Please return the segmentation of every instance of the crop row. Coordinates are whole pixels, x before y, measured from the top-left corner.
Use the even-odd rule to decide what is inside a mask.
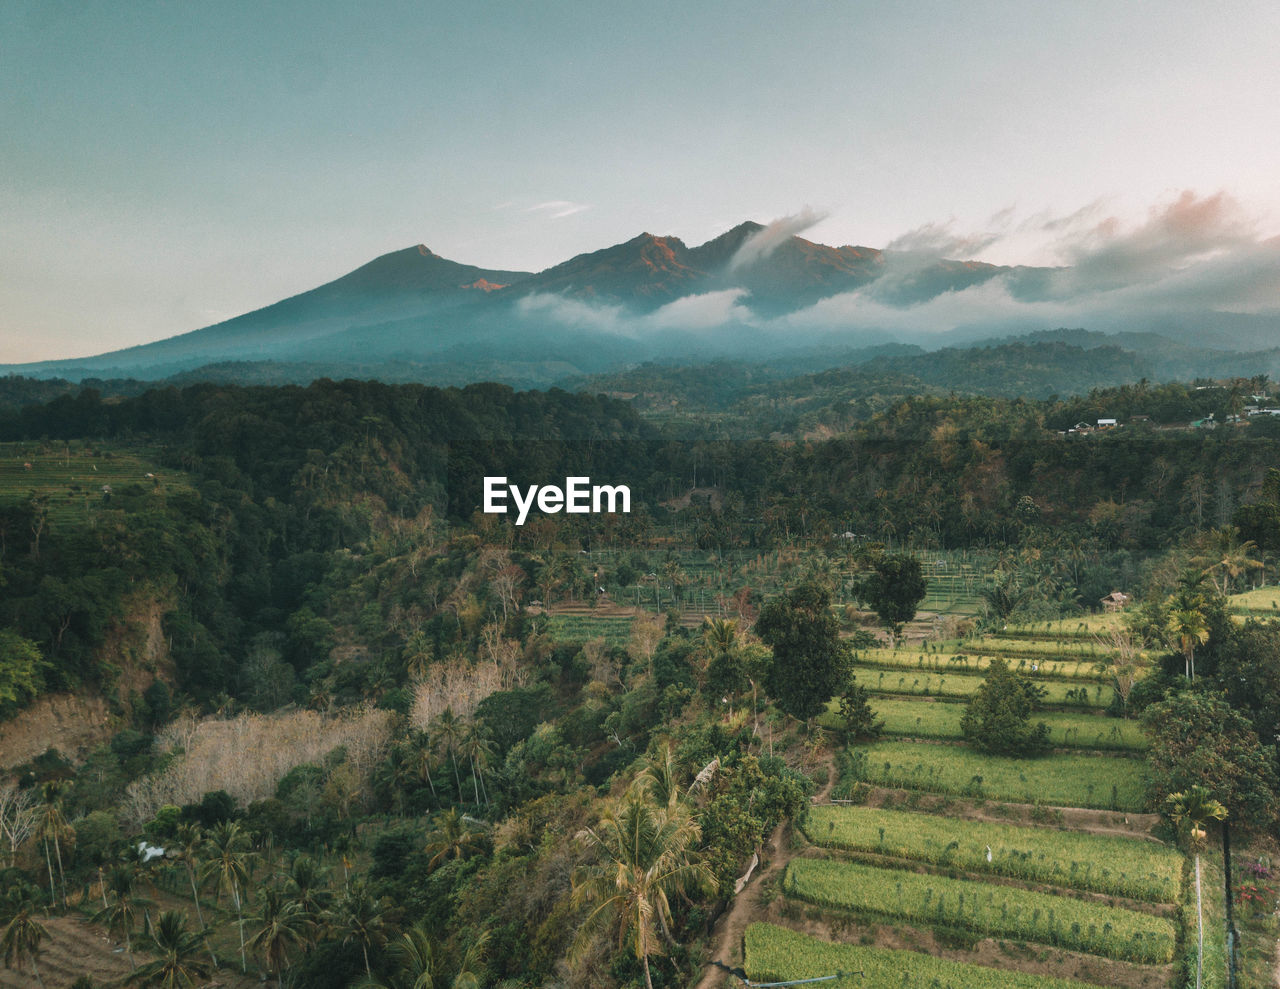
[[[890,669],[905,669],[943,673],[968,673],[985,671],[996,657],[1002,659],[1013,669],[1039,677],[1064,679],[1097,680],[1099,676],[1096,666],[1097,659],[1037,660],[1033,658],[1012,658],[1008,655],[998,656],[975,652],[945,651],[936,652],[913,649],[873,649],[859,655],[859,661],[869,666]]]
[[[863,974],[848,982],[836,981],[834,985],[854,985],[875,989],[1084,989],[1084,983],[945,960],[929,955],[906,951],[827,942],[787,929],[764,923],[755,923],[748,927],[744,937],[746,973],[754,982],[787,981],[858,972]]]
[[[804,830],[811,841],[822,846],[878,854],[1035,882],[1159,903],[1177,903],[1181,891],[1182,855],[1168,846],[1133,839],[939,817],[935,815],[855,806],[820,805],[812,808]]]
[[[976,640],[971,640],[965,649],[974,653],[988,655],[1081,658],[1089,658],[1095,661],[1109,659],[1115,651],[1091,639],[1058,638],[1046,639],[984,637]]]
[[[986,678],[978,675],[960,673],[904,672],[870,669],[856,668],[859,684],[874,693],[902,695],[968,698],[977,692]],[[1044,703],[1048,705],[1105,708],[1110,706],[1114,697],[1114,689],[1108,684],[1049,680],[1037,682],[1044,692]]]
[[[1117,960],[1160,965],[1173,959],[1176,936],[1175,924],[1167,918],[1021,888],[830,860],[799,858],[790,862],[783,883],[785,894],[822,906],[919,923],[959,928],[987,936],[1015,938],[1103,956]]]
[[[1138,722],[1083,713],[1046,711],[1034,715],[1032,720],[1045,722],[1050,731],[1049,741],[1053,746],[1126,751],[1145,751],[1150,745]],[[884,721],[886,735],[939,739],[959,739],[963,737],[960,724],[966,706],[960,703],[885,697],[878,697],[870,703],[876,716]],[[836,704],[833,700],[828,710],[819,720],[824,726],[837,729],[841,727]]]
[[[1146,805],[1143,761],[1113,756],[1057,753],[1030,760],[984,755],[962,746],[896,741],[882,741],[850,750],[851,778],[883,786],[1007,801],[1140,812]]]

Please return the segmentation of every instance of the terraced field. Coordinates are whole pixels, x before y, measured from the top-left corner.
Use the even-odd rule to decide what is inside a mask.
[[[1144,761],[1116,756],[1057,753],[1034,759],[1020,759],[983,755],[962,746],[894,741],[882,741],[856,748],[855,754],[862,765],[859,778],[874,785],[1022,803],[1141,812],[1145,805]]]
[[[1045,722],[1050,730],[1050,742],[1053,746],[1138,752],[1147,750],[1149,743],[1137,722],[1092,714],[1054,711],[1042,711],[1035,716],[1035,720]],[[929,739],[958,740],[962,739],[961,722],[966,705],[954,701],[916,700],[893,697],[878,697],[871,703],[876,716],[884,721],[886,735]],[[833,701],[818,721],[825,726],[839,731],[838,705]]]
[[[941,959],[915,952],[828,942],[771,924],[759,923],[748,928],[745,937],[746,972],[756,983],[824,977],[837,973],[861,973],[847,983],[874,989],[1089,989],[1088,984],[1072,980],[1052,978]],[[846,984],[841,980],[834,985]]]
[[[984,679],[981,675],[957,673],[939,673],[905,670],[880,670],[863,667],[854,667],[858,684],[875,694],[952,698],[964,700],[976,693]],[[1114,692],[1112,685],[1096,682],[1061,680],[1045,680],[1038,683],[1045,690],[1044,705],[1105,709],[1112,703]]]
[[[969,673],[985,671],[996,657],[1002,659],[1012,668],[1043,678],[1094,681],[1098,679],[1097,664],[1099,658],[1083,659],[1040,659],[967,651],[958,645],[955,650],[941,650],[875,649],[859,655],[859,661],[864,665],[878,668],[942,673]]]
[[[20,502],[32,494],[47,501],[48,523],[53,526],[86,520],[104,504],[104,487],[118,492],[135,483],[147,490],[162,494],[189,488],[189,479],[182,473],[161,468],[152,460],[134,451],[93,451],[82,449],[46,450],[34,444],[0,444],[0,504]]]
[[[826,859],[793,859],[783,883],[786,894],[818,905],[852,911],[856,914],[968,930],[986,936],[1015,938],[1142,964],[1164,964],[1173,959],[1177,928],[1171,919],[1137,911],[1015,887]]]
[[[1182,892],[1183,856],[1174,849],[1158,843],[1127,838],[980,821],[962,821],[924,813],[855,806],[824,805],[812,808],[804,833],[816,845],[948,867],[1156,903],[1175,904]]]

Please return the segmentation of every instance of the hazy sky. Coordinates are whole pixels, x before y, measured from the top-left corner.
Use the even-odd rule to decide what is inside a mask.
[[[647,231],[699,243],[748,218],[763,222],[809,209],[823,217],[805,236],[830,244],[933,246],[998,262],[1066,261],[1051,222],[1085,208],[1089,223],[1137,231],[1189,189],[1196,198],[1226,193],[1254,241],[1280,230],[1280,3],[1164,2],[713,2],[467,3],[4,0],[0,13],[0,362],[86,355],[184,332],[312,288],[388,251],[422,242],[447,258],[487,266],[535,270]]]

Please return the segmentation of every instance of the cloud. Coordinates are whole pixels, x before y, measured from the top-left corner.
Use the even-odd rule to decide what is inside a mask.
[[[735,253],[729,264],[730,271],[756,263],[766,257],[793,236],[796,236],[825,219],[829,213],[816,211],[806,207],[798,213],[774,220],[746,240]]]
[[[1002,239],[1004,231],[993,231],[960,235],[953,232],[954,221],[927,223],[895,238],[884,247],[885,252],[921,254],[934,258],[954,258],[962,260],[973,257]],[[1002,211],[991,220],[1008,226],[1007,211]]]
[[[674,300],[640,319],[643,328],[700,330],[709,329],[733,323],[750,323],[755,321],[755,315],[740,301],[749,294],[743,289],[736,288],[688,296]]]
[[[550,219],[562,219],[583,212],[592,208],[589,204],[585,204],[562,200],[554,200],[545,202],[526,208],[525,212],[539,213]]]

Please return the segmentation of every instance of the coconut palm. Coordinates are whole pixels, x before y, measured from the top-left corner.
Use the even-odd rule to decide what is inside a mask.
[[[461,741],[461,747],[471,766],[477,806],[480,804],[482,793],[486,806],[488,803],[487,792],[485,792],[483,774],[493,758],[495,751],[490,735],[482,722],[476,721],[468,726]]]
[[[0,949],[5,967],[23,971],[29,966],[40,985],[44,986],[38,967],[38,956],[41,950],[41,943],[47,936],[47,930],[36,918],[36,906],[27,889],[15,887],[10,890],[4,906],[4,913],[8,919],[0,936]]]
[[[123,935],[132,968],[137,968],[132,951],[132,932],[137,920],[139,910],[146,902],[136,894],[136,868],[131,863],[112,867],[107,873],[105,887],[111,898],[110,904],[92,917],[95,922],[104,923],[112,934]]]
[[[251,949],[261,954],[269,973],[276,976],[278,983],[282,977],[282,971],[289,966],[289,952],[305,942],[308,923],[307,917],[298,901],[286,898],[277,888],[268,887],[263,890],[262,905],[255,918],[258,928],[247,943]]]
[[[1195,674],[1194,661],[1195,647],[1207,641],[1209,637],[1209,630],[1202,612],[1195,608],[1175,609],[1170,616],[1173,633],[1184,656],[1185,673],[1192,682]]]
[[[697,861],[693,849],[700,836],[700,828],[690,817],[651,805],[636,788],[631,790],[619,806],[606,812],[597,826],[580,832],[578,837],[586,846],[591,860],[574,871],[572,900],[575,905],[591,904],[595,907],[581,927],[576,947],[585,947],[587,936],[605,926],[616,930],[619,947],[630,943],[644,970],[646,987],[653,989],[648,956],[663,953],[657,937],[660,929],[666,935],[670,914],[669,895],[696,886],[715,887],[715,880],[707,866]]]
[[[363,882],[356,880],[349,885],[335,912],[336,927],[342,934],[342,944],[355,942],[360,945],[366,969],[366,977],[372,977],[367,949],[380,946],[386,942],[385,925],[381,904],[371,896]]]
[[[327,872],[308,856],[300,855],[292,862],[286,881],[288,891],[310,926],[310,931],[313,938],[322,925],[324,916],[332,898],[327,885]]]
[[[1240,541],[1240,530],[1234,526],[1227,526],[1209,533],[1209,545],[1203,554],[1195,558],[1194,562],[1205,566],[1204,573],[1212,579],[1215,574],[1221,579],[1220,585],[1215,580],[1215,587],[1223,594],[1227,594],[1240,576],[1249,570],[1261,569],[1262,563],[1252,557],[1258,548],[1253,540]]]
[[[36,826],[36,833],[43,843],[49,875],[51,902],[56,903],[52,867],[49,857],[49,846],[51,840],[57,860],[59,877],[62,887],[63,909],[67,904],[66,884],[61,855],[61,843],[63,838],[74,835],[74,831],[65,819],[62,810],[62,796],[67,784],[63,781],[47,781],[42,788],[43,802],[39,808]]]
[[[482,839],[480,833],[468,826],[455,807],[440,815],[438,827],[431,833],[430,838],[424,850],[430,857],[428,861],[428,868],[431,872],[450,859],[464,858],[480,848]]]
[[[161,989],[187,989],[202,984],[209,973],[209,968],[197,959],[205,947],[205,933],[187,931],[187,916],[185,911],[163,911],[153,929],[152,941],[159,957],[138,968],[126,982],[131,985],[155,986]]]
[[[251,839],[236,821],[218,823],[210,832],[204,848],[206,858],[201,871],[201,882],[213,880],[216,886],[218,902],[224,889],[230,893],[237,913],[242,964],[242,971],[247,972],[243,917],[243,905],[242,890],[246,888],[249,878],[249,867],[251,859]]]
[[[176,858],[184,867],[187,874],[193,897],[193,901],[201,931],[207,930],[200,904],[196,875],[201,865],[201,855],[205,840],[203,829],[197,823],[186,823],[178,825],[176,841],[169,843],[166,856]],[[215,967],[218,963],[211,944],[206,941],[211,959]]]
[[[388,953],[395,965],[395,970],[386,981],[370,976],[360,984],[365,989],[444,989],[479,989],[483,965],[483,954],[489,939],[489,933],[485,932],[467,948],[451,980],[448,974],[449,967],[442,949],[420,922],[405,932],[389,946]]]
[[[1203,916],[1201,886],[1201,872],[1199,852],[1203,849],[1206,837],[1205,825],[1211,820],[1224,821],[1228,814],[1227,809],[1218,801],[1212,797],[1208,789],[1198,784],[1184,791],[1169,794],[1166,798],[1164,808],[1166,814],[1187,840],[1195,855],[1198,925],[1198,947],[1196,985],[1198,989],[1202,983],[1203,961]]]
[[[447,707],[434,721],[434,736],[437,742],[449,755],[454,773],[457,792],[460,798],[462,793],[456,760],[456,752],[462,739],[464,727],[462,722],[454,714],[451,707]]]

